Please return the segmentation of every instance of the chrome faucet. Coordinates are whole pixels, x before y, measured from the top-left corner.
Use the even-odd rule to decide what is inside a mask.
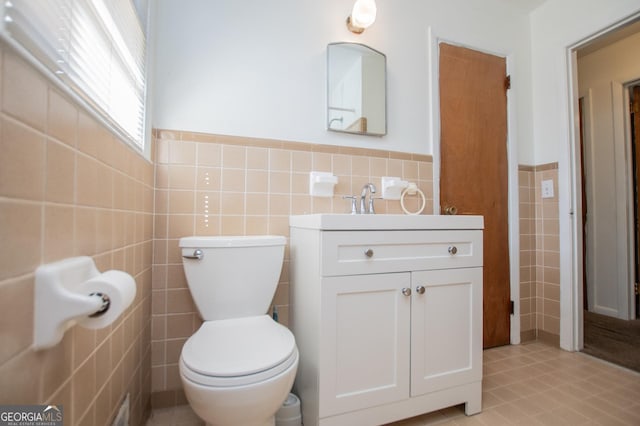
[[[376,193],[376,186],[372,183],[368,183],[363,186],[360,198],[360,214],[373,214],[375,213],[373,205],[373,199],[372,195]],[[366,199],[367,192],[369,192],[369,199],[368,208],[367,210]]]

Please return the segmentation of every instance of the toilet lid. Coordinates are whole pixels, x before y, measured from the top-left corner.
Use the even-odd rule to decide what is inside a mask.
[[[267,315],[262,316],[205,322],[196,333],[187,340],[182,351],[182,360],[189,369],[202,375],[222,377],[233,377],[253,374],[270,369],[290,358],[295,349],[295,340],[293,334],[285,327],[275,322]]]

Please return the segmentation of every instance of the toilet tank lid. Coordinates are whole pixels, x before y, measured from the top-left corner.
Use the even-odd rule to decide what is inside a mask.
[[[286,244],[286,239],[284,236],[266,235],[258,235],[256,236],[211,236],[207,237],[201,236],[184,237],[180,239],[179,246],[185,248],[207,248],[230,247],[246,247],[269,246],[281,246]]]

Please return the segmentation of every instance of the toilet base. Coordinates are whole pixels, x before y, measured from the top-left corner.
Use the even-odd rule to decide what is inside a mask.
[[[286,399],[294,382],[298,364],[298,354],[296,349],[295,360],[291,366],[276,376],[261,382],[243,386],[225,387],[215,387],[205,386],[192,382],[181,373],[181,377],[186,397],[194,412],[210,426],[275,426],[275,415]],[[180,366],[181,370],[185,368],[181,358]]]
[[[266,422],[267,423],[263,422],[250,424],[243,424],[243,426],[275,426],[275,416]],[[216,425],[208,423],[206,423],[206,426],[224,426],[222,425]]]

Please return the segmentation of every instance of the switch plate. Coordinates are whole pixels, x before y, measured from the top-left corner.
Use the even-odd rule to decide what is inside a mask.
[[[542,198],[553,198],[554,196],[554,181],[552,180],[543,180],[541,183],[541,194]]]

